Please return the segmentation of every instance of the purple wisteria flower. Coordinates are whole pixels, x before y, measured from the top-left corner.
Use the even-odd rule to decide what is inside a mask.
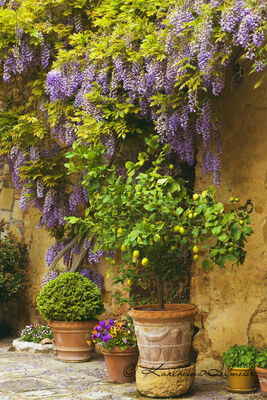
[[[41,283],[41,287],[43,287],[50,281],[56,279],[59,274],[59,272],[54,270],[52,271],[50,271],[46,273],[42,279]]]
[[[84,268],[79,271],[78,272],[83,276],[90,280],[97,285],[101,292],[103,289],[103,278],[98,272],[94,270],[90,270],[86,268]]]

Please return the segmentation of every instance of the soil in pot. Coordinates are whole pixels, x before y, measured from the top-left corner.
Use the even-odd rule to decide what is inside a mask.
[[[139,354],[137,347],[129,347],[122,351],[119,347],[115,347],[110,350],[102,349],[101,351],[104,356],[106,365],[108,372],[109,377],[113,382],[122,383],[131,382],[135,380],[135,372]]]
[[[91,332],[93,328],[98,322],[97,320],[91,320],[87,321],[49,321],[49,325],[51,326],[53,332],[55,344],[55,347],[57,351],[59,360],[69,362],[82,362],[90,360],[93,347],[93,344],[90,345],[90,340]]]

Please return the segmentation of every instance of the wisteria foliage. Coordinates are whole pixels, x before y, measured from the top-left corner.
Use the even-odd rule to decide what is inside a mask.
[[[70,232],[65,217],[82,214],[90,200],[82,184],[83,171],[68,179],[64,165],[64,155],[75,142],[88,146],[99,141],[105,146],[104,163],[116,163],[116,150],[122,142],[130,137],[144,137],[151,133],[157,133],[162,144],[168,143],[178,163],[195,164],[198,144],[202,142],[202,173],[213,173],[215,185],[220,182],[222,144],[219,119],[213,107],[213,98],[220,95],[225,86],[225,76],[230,63],[239,66],[245,59],[249,63],[251,72],[262,72],[266,65],[266,46],[267,6],[265,0],[166,0],[158,1],[104,0],[97,2],[84,0],[59,2],[37,0],[34,12],[30,0],[22,0],[17,3],[8,0],[0,2],[0,9],[2,29],[0,53],[4,83],[8,88],[16,82],[24,82],[21,104],[13,106],[11,113],[1,117],[5,128],[1,136],[1,166],[4,161],[9,163],[15,187],[21,190],[20,206],[23,211],[34,205],[41,211],[40,227],[44,226],[50,230],[57,240],[47,253],[46,262],[49,267],[60,252],[70,243],[74,233]],[[92,252],[92,240],[86,234],[63,255],[66,266],[83,251],[89,263],[98,263],[102,251]]]
[[[240,50],[244,57],[252,62],[254,71],[262,71],[266,64],[266,51],[264,47],[266,40],[266,4],[262,1],[249,3],[245,0],[221,1],[196,1],[188,0],[183,2],[167,1],[152,14],[156,22],[152,22],[148,16],[143,18],[147,25],[136,34],[134,22],[140,22],[138,11],[148,12],[151,2],[146,5],[139,3],[128,15],[126,11],[120,11],[120,4],[129,3],[125,1],[104,2],[99,8],[95,24],[106,22],[105,28],[108,33],[103,38],[101,29],[90,45],[85,59],[79,64],[63,63],[60,70],[53,69],[47,76],[46,87],[51,103],[72,98],[74,109],[82,110],[83,119],[90,117],[90,130],[85,137],[87,141],[94,134],[99,137],[101,132],[114,133],[122,137],[133,129],[128,120],[134,113],[134,118],[152,123],[162,142],[170,144],[179,161],[194,165],[195,159],[197,137],[202,138],[203,160],[203,173],[214,172],[214,184],[219,184],[221,164],[220,157],[222,150],[220,134],[220,125],[212,109],[212,97],[220,95],[225,85],[226,68]],[[127,16],[132,21],[126,34],[120,25]],[[104,14],[112,10],[120,22],[108,21]],[[120,120],[117,124],[113,124],[115,118]],[[80,129],[82,137],[85,129]],[[101,47],[99,40],[105,42]]]

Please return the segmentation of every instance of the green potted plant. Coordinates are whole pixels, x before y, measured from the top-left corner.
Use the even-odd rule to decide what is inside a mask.
[[[1,219],[0,224],[0,337],[3,337],[11,335],[17,335],[18,331],[18,327],[9,319],[10,311],[14,306],[14,302],[18,301],[26,288],[28,287],[28,278],[26,269],[28,260],[28,250],[26,245],[20,241],[11,233],[5,228],[5,221]]]
[[[266,349],[259,351],[259,352],[256,357],[256,363],[255,372],[256,372],[260,383],[261,391],[264,396],[267,396],[267,347]]]
[[[130,382],[135,379],[135,370],[139,354],[136,342],[136,338],[132,321],[129,317],[122,319],[109,319],[108,321],[102,320],[94,328],[92,332],[92,341],[99,346],[101,351],[104,356],[108,372],[109,377],[112,381],[120,383]]]
[[[246,393],[256,391],[255,384],[255,367],[256,363],[257,349],[251,346],[245,345],[237,345],[235,344],[228,349],[222,356],[223,363],[228,369],[228,390],[232,392]]]
[[[65,361],[80,362],[89,360],[91,356],[92,345],[88,345],[87,340],[88,336],[97,322],[95,317],[103,311],[103,303],[100,290],[93,282],[85,278],[79,273],[66,272],[61,274],[55,279],[47,283],[41,290],[37,300],[37,307],[41,315],[46,319],[53,332],[55,344],[59,359]]]
[[[129,313],[134,322],[140,356],[140,366],[161,369],[189,366],[194,319],[197,309],[195,305],[185,304],[165,304],[163,283],[173,272],[178,270],[188,255],[195,261],[203,257],[202,267],[207,270],[215,263],[222,269],[227,262],[238,264],[243,263],[246,254],[244,247],[247,236],[251,234],[250,220],[246,206],[238,206],[239,198],[231,198],[232,209],[226,211],[223,204],[216,201],[214,189],[210,188],[199,193],[192,193],[185,181],[176,176],[172,176],[173,165],[167,164],[168,145],[159,153],[156,136],[146,140],[148,151],[139,153],[137,162],[129,161],[125,163],[126,174],[121,174],[113,164],[102,165],[99,157],[98,162],[88,168],[80,163],[79,154],[75,149],[69,155],[84,173],[84,184],[90,200],[84,218],[72,217],[68,220],[83,232],[93,234],[94,250],[115,251],[120,257],[110,259],[111,264],[115,264],[114,282],[128,285],[144,271],[157,283],[157,304],[153,304],[134,307]],[[85,161],[94,159],[94,148],[83,149],[82,157]],[[70,173],[77,169],[70,167]],[[68,165],[75,165],[72,160]]]
[[[46,343],[52,343],[53,341],[53,334],[50,326],[45,325],[33,324],[29,324],[31,325],[26,325],[26,327],[22,330],[19,338],[18,339],[19,341],[37,343],[45,342]]]
[[[28,251],[26,245],[18,241],[14,235],[4,229],[4,221],[0,221],[0,307],[2,306],[11,300],[16,300],[27,286],[28,284],[26,269],[28,258]]]

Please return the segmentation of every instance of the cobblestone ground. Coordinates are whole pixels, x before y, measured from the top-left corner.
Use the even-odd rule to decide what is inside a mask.
[[[0,400],[89,400],[132,400],[136,399],[143,400],[147,399],[139,394],[136,390],[135,384],[113,384],[108,380],[104,362],[101,356],[97,355],[89,362],[85,363],[63,363],[57,360],[55,355],[22,353],[9,351],[11,342],[6,339],[0,342]],[[222,378],[200,377],[196,377],[194,385],[190,392],[186,395],[179,396],[180,400],[263,400],[264,398],[259,392],[252,394],[243,395],[230,393],[225,390],[226,380]]]

